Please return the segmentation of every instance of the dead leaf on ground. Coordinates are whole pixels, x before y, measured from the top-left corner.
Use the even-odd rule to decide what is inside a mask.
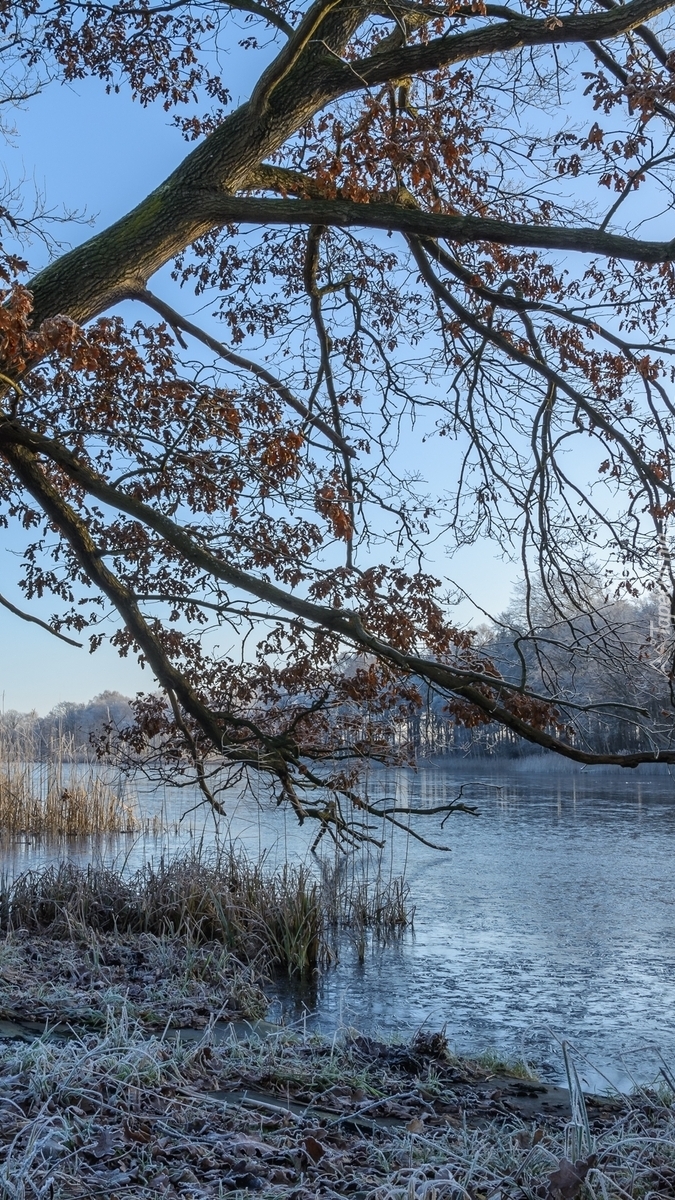
[[[418,1134],[425,1132],[424,1117],[414,1117],[407,1123],[406,1128],[409,1132]]]
[[[543,1137],[543,1129],[538,1128],[533,1131],[525,1130],[518,1131],[515,1135],[515,1141],[521,1149],[530,1149],[540,1143]]]
[[[313,1135],[309,1134],[303,1139],[303,1145],[307,1153],[316,1164],[326,1154],[326,1149]]]
[[[114,1153],[120,1144],[119,1131],[106,1127],[102,1127],[98,1132],[96,1140],[92,1145],[86,1147],[86,1152],[97,1159],[102,1159],[107,1157]]]
[[[127,1122],[124,1123],[124,1132],[126,1137],[131,1140],[138,1143],[147,1144],[151,1139],[151,1131],[147,1128],[143,1126],[134,1126]]]
[[[579,1193],[589,1171],[597,1162],[597,1157],[594,1153],[586,1159],[580,1159],[572,1163],[567,1157],[560,1160],[557,1170],[549,1175],[549,1188],[547,1200],[575,1200]]]
[[[8,965],[6,965],[0,968],[0,981],[10,984],[15,984],[20,982],[22,978],[22,972],[18,969]]]

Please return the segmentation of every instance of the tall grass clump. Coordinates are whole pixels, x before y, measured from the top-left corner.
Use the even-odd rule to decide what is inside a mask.
[[[143,824],[133,805],[105,780],[92,776],[87,779],[78,779],[65,786],[57,779],[50,779],[49,784],[44,791],[35,785],[29,769],[22,773],[0,773],[0,836],[24,834],[39,838],[90,837],[113,834],[136,833],[141,831]]]
[[[60,738],[50,745],[48,759],[44,762],[44,746],[29,731],[20,738],[6,736],[0,728],[0,837],[22,835],[40,838],[93,838],[99,836],[141,832],[148,825],[140,817],[136,805],[129,800],[121,787],[112,785],[82,753],[69,738]]]
[[[399,876],[386,879],[378,871],[374,876],[364,875],[362,871],[350,867],[346,859],[322,870],[322,898],[325,909],[326,919],[335,930],[362,927],[375,930],[379,935],[393,933],[406,928],[412,923],[414,912],[409,903],[409,887],[404,878]]]
[[[318,878],[304,865],[285,865],[274,870],[264,860],[253,862],[231,847],[219,848],[209,855],[197,852],[147,865],[130,875],[102,866],[62,863],[30,871],[0,885],[0,928],[6,931],[48,932],[57,938],[93,933],[135,934],[148,933],[161,937],[186,937],[197,943],[219,941],[243,962],[275,967],[293,975],[307,976],[334,957],[333,937],[340,900],[332,879]],[[374,907],[360,889],[358,921],[371,924],[374,914],[383,920],[381,894]],[[348,925],[354,914],[347,903],[350,895],[343,890],[342,922]],[[396,920],[403,922],[403,909],[396,912]],[[401,904],[401,891],[394,893]]]

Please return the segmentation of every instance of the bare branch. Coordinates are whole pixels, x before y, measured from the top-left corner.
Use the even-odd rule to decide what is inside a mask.
[[[319,416],[314,414],[294,395],[289,388],[265,367],[244,356],[237,354],[211,335],[185,318],[168,304],[148,290],[135,292],[130,291],[126,298],[141,301],[153,309],[166,320],[171,327],[179,329],[193,337],[232,365],[254,375],[265,383],[309,425],[319,430],[346,456],[352,457],[356,454],[340,434]]]
[[[14,615],[27,622],[35,624],[41,627],[53,636],[70,645],[77,648],[82,648],[82,643],[68,637],[57,630],[39,618],[23,611],[17,607],[0,593],[0,604]]]

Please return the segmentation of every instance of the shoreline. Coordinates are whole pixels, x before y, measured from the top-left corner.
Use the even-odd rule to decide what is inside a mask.
[[[36,1195],[62,1200],[98,1196],[111,1200],[148,1200],[153,1197],[217,1200],[227,1194],[258,1195],[269,1200],[335,1200],[338,1196],[366,1200],[489,1200],[576,1200],[585,1178],[592,1196],[671,1196],[675,1174],[675,1096],[667,1089],[608,1099],[572,1096],[530,1079],[501,1075],[451,1055],[443,1034],[420,1033],[408,1044],[391,1045],[350,1032],[330,1041],[283,1029],[263,1037],[236,1037],[217,1042],[209,1025],[197,1041],[149,1034],[122,1012],[97,1033],[73,1032],[70,1038],[7,1042],[0,1037],[0,1197]]]
[[[514,1200],[641,1200],[671,1200],[675,1190],[675,1082],[665,1080],[629,1095],[585,1096],[571,1071],[570,1090],[537,1079],[516,1064],[455,1056],[443,1032],[420,1030],[409,1042],[388,1042],[347,1029],[331,1039],[264,1021],[274,980],[269,960],[245,964],[220,942],[193,939],[187,934],[103,933],[90,927],[72,928],[70,937],[32,930],[8,931],[0,945],[0,1200],[44,1196],[52,1200],[211,1200],[258,1195],[265,1200]]]

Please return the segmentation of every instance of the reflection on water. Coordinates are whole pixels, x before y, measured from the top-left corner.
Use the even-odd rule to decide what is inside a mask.
[[[386,795],[417,806],[440,803],[464,785],[465,798],[480,805],[481,817],[452,816],[444,831],[452,852],[442,855],[398,834],[389,840],[381,869],[405,869],[416,909],[415,933],[388,947],[371,947],[363,967],[347,941],[338,966],[324,975],[312,995],[279,998],[285,1013],[297,1016],[302,999],[310,1010],[306,1021],[329,1031],[341,1023],[367,1030],[406,1033],[420,1024],[445,1025],[452,1045],[461,1052],[490,1050],[550,1065],[544,1072],[560,1075],[559,1038],[567,1038],[594,1063],[623,1085],[632,1071],[642,1078],[658,1065],[657,1049],[675,1064],[675,781],[667,769],[632,772],[567,769],[539,761],[522,763],[442,764],[413,772],[372,772],[368,783],[371,799]],[[253,798],[230,797],[231,831],[252,854],[268,849],[272,860],[305,855],[312,833],[299,830],[289,815],[258,806]],[[119,840],[99,848],[100,857],[137,866],[148,858],[213,837],[213,826],[193,812],[176,833],[162,840]],[[12,872],[59,856],[56,851],[28,843],[5,848],[4,867]],[[193,793],[140,795],[147,812],[161,804],[172,823],[196,801]],[[82,859],[91,849],[70,845],[68,855]],[[416,827],[428,835],[438,826],[418,821]],[[597,1075],[587,1071],[588,1082],[597,1086]]]

